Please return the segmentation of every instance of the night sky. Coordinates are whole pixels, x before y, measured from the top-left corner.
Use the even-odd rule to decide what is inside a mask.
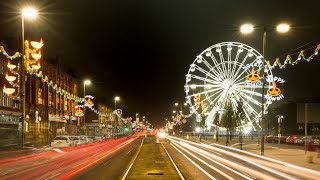
[[[272,59],[299,52],[299,50],[310,48],[309,54],[320,41],[319,4],[317,0],[309,1],[288,1],[270,0],[266,1],[248,0],[220,0],[195,1],[185,0],[126,0],[48,0],[46,1],[29,1],[40,9],[41,15],[35,22],[26,22],[26,38],[43,38],[45,42],[44,58],[49,58],[61,54],[65,63],[77,72],[79,83],[87,78],[92,80],[93,85],[87,88],[87,92],[95,96],[97,100],[101,101],[113,107],[115,95],[120,95],[121,101],[116,104],[132,117],[137,113],[145,115],[147,119],[156,125],[163,123],[165,118],[169,118],[174,108],[174,102],[183,102],[185,77],[190,65],[198,54],[211,45],[226,41],[235,41],[247,44],[261,52],[263,31],[258,29],[253,34],[244,36],[240,34],[239,29],[240,25],[248,21],[259,27],[268,27],[266,59]],[[284,70],[275,70],[275,74],[286,79],[284,93],[286,97],[284,101],[307,98],[319,98],[320,87],[318,78],[318,74],[320,66],[319,57],[309,63],[304,62],[296,66],[290,66]],[[18,11],[23,5],[20,1],[2,1],[0,3],[1,12],[0,25],[0,41],[5,42],[9,39],[20,38],[21,23]],[[287,22],[293,26],[289,34],[280,35],[271,29],[279,22]]]

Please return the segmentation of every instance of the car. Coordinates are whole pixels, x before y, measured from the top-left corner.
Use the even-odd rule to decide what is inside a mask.
[[[84,141],[81,140],[80,136],[70,136],[70,140],[72,141],[71,146],[79,146],[84,144]]]
[[[312,141],[315,146],[319,146],[320,145],[319,138],[315,136],[304,136],[297,140],[297,144],[300,145],[304,145],[309,142]]]
[[[68,147],[72,146],[72,141],[69,136],[56,136],[52,142],[51,141],[51,146],[54,147],[60,148],[64,147]]]
[[[279,139],[279,137],[278,136],[270,135],[265,137],[265,141],[268,143],[278,143]],[[286,143],[287,136],[280,136],[280,143]]]
[[[286,139],[286,143],[289,144],[295,144],[298,140],[299,139],[298,136],[294,135],[290,135],[292,136],[288,136]]]
[[[84,142],[84,144],[92,143],[94,141],[92,139],[85,135],[80,135],[80,139]]]
[[[106,139],[102,136],[94,136],[94,141],[104,141]]]

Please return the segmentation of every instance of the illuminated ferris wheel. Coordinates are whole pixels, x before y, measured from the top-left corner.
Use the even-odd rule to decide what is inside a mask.
[[[259,127],[258,121],[261,116],[262,102],[262,82],[259,78],[262,76],[263,58],[261,54],[256,50],[249,46],[238,42],[223,42],[214,45],[208,48],[198,55],[191,65],[188,72],[184,89],[186,94],[186,102],[189,104],[191,113],[195,114],[198,122],[205,118],[206,127],[216,126],[212,123],[216,115],[221,115],[226,108],[227,104],[231,104],[232,109],[235,115],[240,100],[243,103],[242,108],[246,118],[242,120],[241,127],[249,127],[255,130]],[[273,77],[271,70],[266,65],[264,69],[266,80],[265,88],[270,89],[270,93],[273,89],[278,96],[280,90],[274,86],[275,80],[280,81],[283,79]],[[264,97],[264,105],[266,110],[273,100],[279,100],[279,96],[278,99],[270,95],[268,91]]]

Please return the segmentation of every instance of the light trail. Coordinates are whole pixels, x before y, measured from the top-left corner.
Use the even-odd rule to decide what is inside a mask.
[[[249,177],[244,175],[237,171],[213,159],[211,159],[213,158],[217,159],[227,161],[222,158],[213,154],[207,152],[203,150],[189,145],[185,143],[184,142],[184,146],[189,146],[189,149],[193,150],[195,152],[200,155],[217,164],[240,176],[245,179],[251,180],[252,178]],[[234,168],[238,168],[239,166],[239,164],[233,163],[229,161],[229,164],[232,164]],[[241,167],[240,168],[241,170]]]
[[[61,179],[70,178],[75,175],[85,170],[94,166],[110,155],[115,153],[139,138],[139,135],[134,135],[129,138],[111,139],[107,141],[93,143],[82,146],[76,147],[65,148],[61,148],[62,153],[54,150],[13,158],[8,158],[0,160],[0,179]]]
[[[219,147],[215,147],[205,144],[201,144],[171,136],[165,137],[176,145],[180,144],[179,148],[183,149],[183,150],[187,149],[200,156],[208,160],[221,166],[221,167],[238,175],[243,179],[248,173],[251,177],[245,177],[247,178],[255,177],[263,179],[299,179],[303,178],[312,179],[320,179],[319,172],[301,167],[286,163],[276,160],[236,149],[220,145],[215,145]],[[227,159],[214,154],[218,153],[217,152],[221,154],[227,158]],[[251,165],[250,166],[244,165],[243,163]],[[239,172],[234,170],[241,170]],[[236,161],[236,163],[231,161]],[[245,174],[241,174],[241,172]]]
[[[182,147],[175,142],[172,142],[174,145],[182,149],[191,156],[207,166],[213,170],[217,172],[223,176],[231,180],[235,180],[235,179],[225,173],[211,165],[203,160],[196,156],[186,149]]]
[[[177,148],[176,146],[172,145],[172,147],[173,147],[181,154],[187,159],[195,166],[201,171],[209,177],[210,179],[215,180],[217,180],[207,172],[200,166],[192,160],[186,155]]]

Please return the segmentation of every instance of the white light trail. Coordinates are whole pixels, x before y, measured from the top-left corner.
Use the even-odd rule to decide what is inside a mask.
[[[205,174],[210,178],[213,180],[214,180],[216,179],[212,176],[197,164],[182,152],[175,146],[171,144],[174,148],[188,160],[201,171]]]

